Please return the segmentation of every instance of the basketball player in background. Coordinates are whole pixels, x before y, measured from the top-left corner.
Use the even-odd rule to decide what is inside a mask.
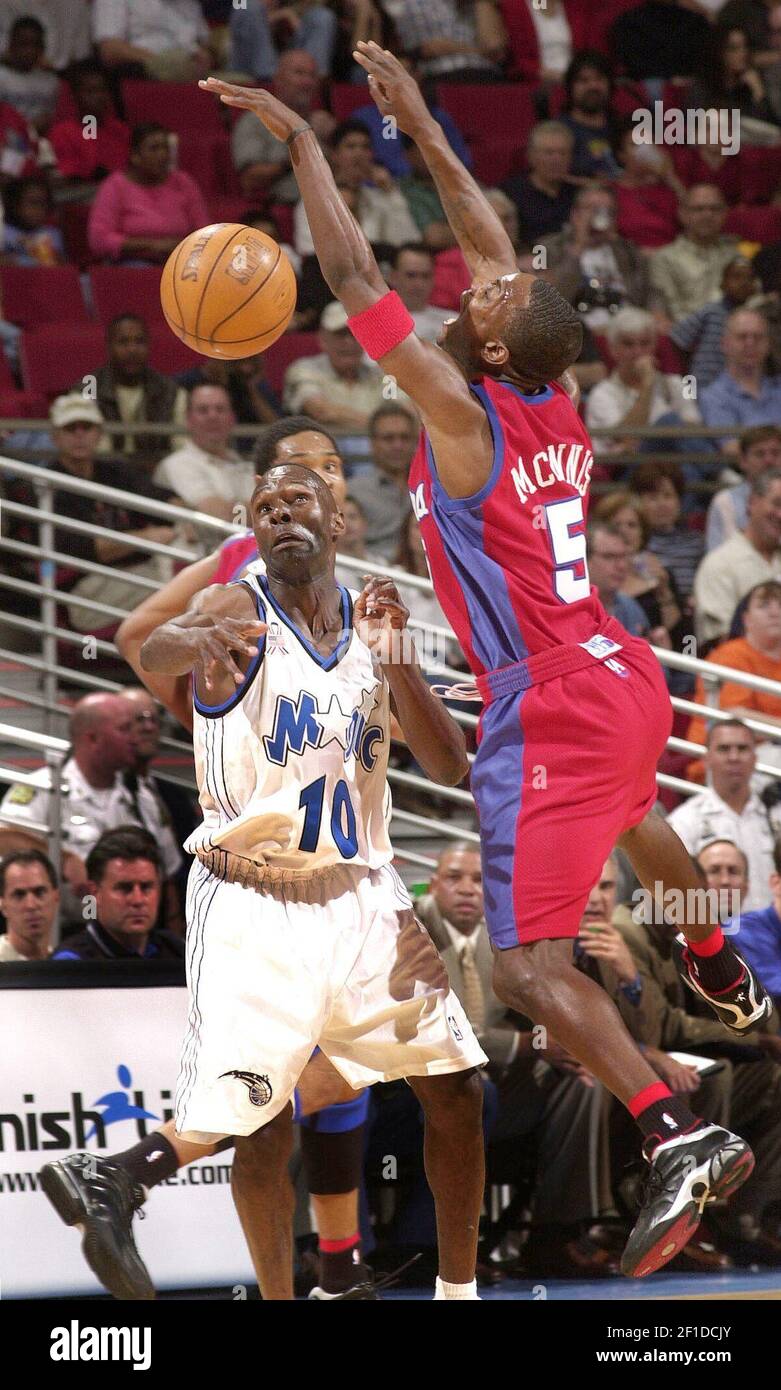
[[[584,529],[592,456],[589,439],[560,378],[577,358],[583,333],[577,315],[551,285],[517,270],[515,253],[500,221],[432,118],[413,79],[387,50],[361,42],[356,52],[379,110],[415,141],[436,185],[446,216],[474,277],[457,316],[445,323],[437,346],[418,340],[411,317],[384,281],[365,236],[339,196],[330,169],[307,122],[266,91],[238,88],[211,78],[200,84],[230,105],[253,111],[273,134],[287,143],[324,278],[346,309],[356,339],[418,406],[424,429],[409,481],[437,596],[471,665],[484,706],[472,785],[480,817],[487,922],[496,952],[494,987],[503,1002],[541,1025],[625,1104],[641,1129],[653,1180],[621,1261],[624,1273],[638,1277],[661,1267],[692,1238],[707,1200],[725,1195],[750,1175],[754,1158],[745,1142],[724,1129],[703,1123],[658,1078],[634,1045],[608,995],[573,967],[572,945],[589,891],[617,840],[645,886],[697,890],[697,880],[683,844],[654,812],[656,764],[671,730],[671,707],[660,669],[650,649],[607,616],[588,580]],[[682,923],[685,940],[679,967],[686,982],[738,1033],[762,1025],[771,1002],[714,920],[695,921]],[[615,760],[615,729],[621,730],[623,758]]]
[[[357,597],[334,581],[335,548],[345,523],[327,486],[311,470],[290,465],[273,468],[258,482],[251,501],[251,518],[261,560],[239,583],[204,589],[185,614],[154,631],[141,648],[142,668],[171,677],[194,673],[194,748],[204,821],[185,844],[196,857],[187,892],[190,1014],[176,1099],[176,1132],[188,1142],[208,1143],[227,1135],[250,1136],[284,1109],[316,1043],[352,1087],[406,1076],[424,1111],[426,1168],[436,1205],[440,1263],[436,1299],[477,1299],[474,1271],[484,1177],[480,1082],[475,1071],[485,1060],[427,933],[415,920],[409,895],[391,865],[387,768],[391,703],[413,755],[434,779],[450,785],[462,780],[468,769],[463,733],[426,685],[404,628],[408,616],[392,583],[375,578]]]
[[[154,1285],[133,1239],[132,1220],[153,1187],[169,1179],[179,1169],[232,1146],[232,1140],[209,1146],[186,1144],[171,1121],[124,1152],[107,1158],[77,1153],[43,1167],[40,1185],[66,1223],[82,1226],[84,1257],[102,1284],[118,1299],[136,1300],[154,1297]],[[319,1241],[319,1280],[310,1297],[321,1300],[376,1298],[361,1258],[358,1210],[368,1092],[357,1096],[319,1052],[308,1062],[296,1090],[293,1111],[300,1124],[305,1179],[312,1198]],[[264,1301],[292,1298],[292,1194],[287,1169],[292,1140],[291,1114],[285,1112],[258,1134],[257,1141],[241,1145],[233,1191]],[[152,676],[140,666],[140,649],[155,627],[179,614],[208,583],[230,583],[259,555],[253,531],[230,537],[213,553],[189,566],[130,614],[117,632],[117,647],[144,684],[185,727],[192,730],[191,680]],[[347,493],[343,466],[336,442],[317,422],[303,415],[275,423],[259,437],[256,462],[264,472],[269,463],[291,461],[312,469],[327,484],[339,509]]]

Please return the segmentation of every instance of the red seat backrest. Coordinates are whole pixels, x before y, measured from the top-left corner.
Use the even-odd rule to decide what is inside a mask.
[[[331,83],[329,94],[328,105],[333,115],[338,122],[348,119],[355,110],[370,103],[372,99],[367,85],[362,83],[342,83]]]
[[[201,90],[195,82],[170,82],[147,79],[125,79],[122,83],[122,94],[126,119],[130,125],[149,122],[157,122],[181,135],[218,133],[223,129],[220,103],[212,96]]]
[[[267,383],[281,396],[285,372],[288,366],[299,358],[318,354],[320,350],[319,335],[315,332],[291,332],[283,335],[263,354]]]
[[[126,312],[136,314],[150,323],[157,321],[164,322],[159,295],[161,268],[126,267],[119,265],[92,265],[89,276],[97,320],[105,327],[119,315]]]
[[[171,376],[203,364],[204,357],[187,347],[164,322],[155,323],[150,326],[150,347],[149,364],[156,371]]]
[[[746,147],[740,152],[740,202],[748,204],[760,204],[769,202],[781,184],[781,147],[762,148]]]
[[[499,136],[514,139],[517,144],[525,145],[528,134],[535,121],[533,87],[513,83],[483,84],[448,82],[437,86],[437,103],[451,115],[469,145],[474,141]]]
[[[72,202],[60,205],[58,214],[60,226],[62,231],[68,260],[80,268],[86,267],[93,259],[88,239],[88,226],[91,203]]]
[[[97,370],[106,360],[105,332],[99,325],[73,326],[65,324],[51,324],[40,328],[27,330],[22,334],[20,352],[23,379],[26,390],[50,398],[69,390],[82,377]]]
[[[70,324],[89,323],[90,319],[83,296],[78,271],[74,266],[36,267],[8,265],[0,267],[0,286],[4,318],[22,328],[32,328],[55,322],[64,322]]]

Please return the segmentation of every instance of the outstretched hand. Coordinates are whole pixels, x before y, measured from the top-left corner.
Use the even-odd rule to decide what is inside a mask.
[[[359,636],[381,664],[403,664],[411,659],[413,648],[411,634],[405,630],[410,615],[394,583],[380,576],[370,576],[354,605],[354,625]]]
[[[238,619],[227,617],[214,617],[212,624],[194,627],[189,630],[196,654],[193,670],[202,676],[206,690],[212,690],[220,675],[226,671],[238,686],[244,679],[244,674],[237,665],[233,655],[255,658],[258,640],[267,630],[267,625],[257,620]]]
[[[373,41],[365,42],[359,41],[353,54],[355,60],[368,73],[368,83],[371,94],[382,116],[393,116],[402,132],[413,137],[423,124],[432,119],[417,83],[400,62],[387,49],[383,49]]]
[[[198,82],[200,88],[219,97],[224,104],[251,111],[278,140],[285,141],[296,132],[306,129],[309,124],[304,118],[280,101],[273,93],[261,88],[247,88],[211,77]]]

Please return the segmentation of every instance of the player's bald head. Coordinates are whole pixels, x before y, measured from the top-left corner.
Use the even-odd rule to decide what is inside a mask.
[[[75,745],[83,739],[86,735],[101,729],[107,722],[113,723],[125,716],[127,711],[127,706],[120,695],[106,692],[90,694],[82,698],[74,707],[70,717],[69,728],[71,742]]]

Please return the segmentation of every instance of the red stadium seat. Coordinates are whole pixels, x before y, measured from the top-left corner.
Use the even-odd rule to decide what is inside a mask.
[[[26,331],[22,334],[20,354],[25,390],[50,399],[66,391],[84,375],[93,372],[106,361],[105,332],[99,325],[84,325],[50,324],[43,327]]]
[[[38,418],[47,414],[48,406],[45,397],[26,391],[18,390],[12,372],[0,346],[0,417],[11,418],[17,417]]]
[[[246,195],[238,194],[224,194],[216,198],[212,198],[209,205],[210,214],[215,222],[227,222],[240,223],[244,221],[244,215],[249,209],[261,216],[261,209],[257,198],[251,198]]]
[[[58,219],[63,235],[68,260],[84,270],[94,259],[88,240],[88,226],[91,203],[73,202],[62,204],[58,211]]]
[[[473,141],[471,145],[475,177],[487,186],[494,187],[500,184],[511,174],[520,172],[524,164],[524,149],[518,145],[517,139],[513,136]]]
[[[765,244],[781,241],[781,207],[737,205],[729,210],[725,224],[725,233],[739,236],[743,240]]]
[[[229,140],[223,131],[215,134],[210,131],[196,134],[191,132],[179,135],[177,161],[178,167],[193,178],[198,185],[204,198],[208,201],[225,190],[220,171],[225,169],[224,148],[229,150]]]
[[[70,325],[91,322],[83,296],[78,271],[73,266],[35,267],[9,265],[0,267],[0,292],[2,299],[4,318],[22,328],[35,328],[50,323],[61,322]]]
[[[150,331],[150,365],[153,369],[166,375],[174,375],[203,364],[204,357],[188,348],[164,323],[152,324]]]
[[[274,203],[271,207],[270,211],[279,228],[281,241],[292,245],[294,239],[293,208],[292,204]]]
[[[762,148],[748,147],[740,151],[740,203],[749,204],[767,204],[781,186],[781,147]]]
[[[496,85],[447,82],[437,86],[437,103],[452,116],[468,144],[477,144],[483,139],[508,138],[517,146],[525,146],[528,134],[535,121],[533,94],[534,87],[504,82]]]
[[[263,355],[267,382],[281,396],[285,371],[291,363],[301,357],[316,355],[320,352],[319,334],[313,332],[293,332],[282,335]]]
[[[164,324],[159,294],[161,267],[137,268],[115,265],[92,265],[89,275],[96,317],[104,327],[120,314],[127,312],[139,315],[151,325],[155,323]]]
[[[350,118],[353,112],[372,101],[367,84],[363,83],[347,83],[341,82],[331,84],[329,95],[329,107],[335,119],[339,122]]]
[[[154,121],[181,135],[191,135],[196,131],[205,138],[222,131],[221,106],[216,99],[200,89],[195,82],[172,82],[138,79],[125,79],[122,83],[122,94],[126,119],[130,125]]]
[[[78,112],[70,85],[66,80],[61,79],[59,83],[53,120],[53,124],[64,120],[73,120],[78,119]]]

